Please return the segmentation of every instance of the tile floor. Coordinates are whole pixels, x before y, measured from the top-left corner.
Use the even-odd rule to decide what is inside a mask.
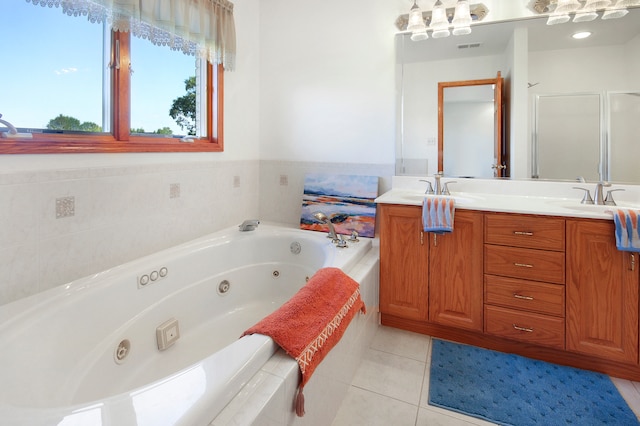
[[[357,371],[346,397],[335,418],[332,426],[387,426],[391,425],[398,426],[444,426],[491,425],[492,423],[428,405],[429,368],[431,356],[431,337],[419,334],[380,326],[377,331],[370,347]],[[636,415],[640,415],[640,383],[613,378],[615,384]]]

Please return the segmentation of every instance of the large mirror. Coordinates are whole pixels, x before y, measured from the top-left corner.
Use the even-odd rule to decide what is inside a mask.
[[[439,171],[439,158],[447,148],[446,137],[442,150],[438,150],[438,82],[484,79],[500,70],[504,79],[505,131],[509,155],[510,176],[515,178],[570,179],[582,176],[589,180],[603,179],[617,182],[640,183],[639,168],[628,162],[640,156],[640,76],[640,9],[635,7],[624,18],[547,26],[545,17],[474,25],[470,35],[412,42],[407,34],[396,35],[398,123],[396,150],[396,173],[400,175],[429,175]],[[592,36],[578,41],[570,36],[579,31],[590,31]],[[568,122],[573,122],[575,132],[570,132]],[[554,133],[552,127],[562,130],[565,134]],[[569,115],[565,118],[554,110]],[[555,126],[540,128],[547,123]]]

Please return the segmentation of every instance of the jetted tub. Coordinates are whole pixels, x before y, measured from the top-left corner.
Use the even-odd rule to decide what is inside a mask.
[[[243,331],[284,303],[322,266],[336,266],[348,273],[371,248],[371,239],[361,239],[346,249],[336,248],[322,233],[272,226],[262,224],[256,231],[241,232],[235,227],[178,246],[0,307],[0,418],[3,425],[197,425],[210,423],[278,349],[270,338],[258,334],[239,338]]]

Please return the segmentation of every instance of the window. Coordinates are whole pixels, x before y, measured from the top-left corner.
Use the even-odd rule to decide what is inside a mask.
[[[32,139],[0,139],[0,154],[99,152],[187,152],[222,151],[222,103],[223,67],[131,36],[126,32],[114,32],[100,24],[91,23],[81,17],[69,17],[58,9],[31,5],[24,0],[11,0],[4,10],[12,19],[0,26],[0,38],[17,41],[3,49],[3,57],[8,58],[3,65],[3,95],[0,99],[0,113],[22,133],[32,133]],[[0,131],[7,131],[0,123]]]

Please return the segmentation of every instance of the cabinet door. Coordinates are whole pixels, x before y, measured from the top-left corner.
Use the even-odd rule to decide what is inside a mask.
[[[452,233],[443,235],[429,234],[430,247],[429,262],[430,267],[429,276],[429,318],[431,322],[471,330],[482,331],[483,325],[483,214],[479,212],[457,210],[455,214],[454,229]]]
[[[403,318],[427,321],[428,308],[428,243],[425,238],[427,234],[422,232],[421,207],[411,206],[379,205],[379,211],[381,215],[380,242],[380,313],[397,316]]]
[[[639,275],[635,265],[638,255],[616,250],[613,222],[598,220],[589,221],[567,220],[567,267],[566,298],[567,350],[598,356],[616,361],[634,363],[638,363],[638,306],[639,300],[638,287]]]

